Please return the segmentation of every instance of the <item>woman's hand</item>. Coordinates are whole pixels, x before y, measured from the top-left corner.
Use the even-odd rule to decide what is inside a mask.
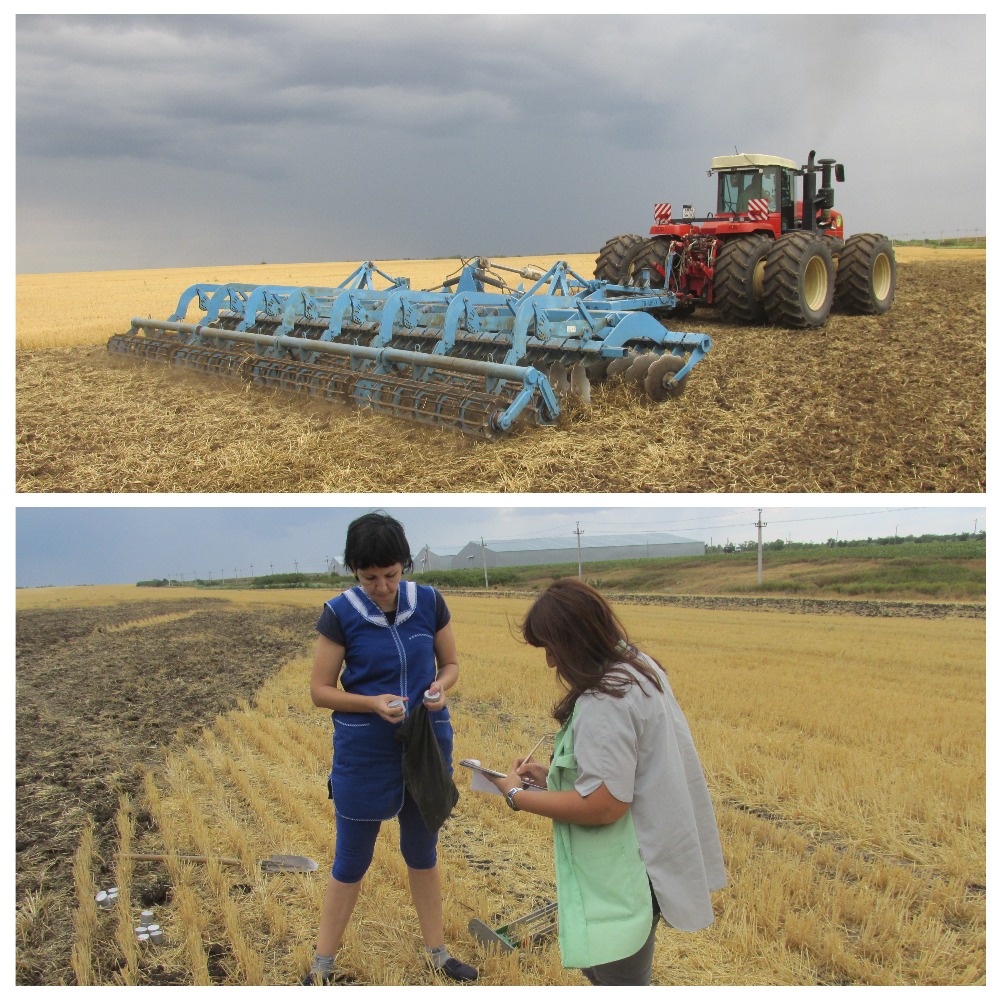
[[[529,759],[520,758],[515,761],[510,773],[502,778],[487,776],[504,795],[512,788],[521,788],[528,784],[544,789],[547,782],[548,768],[541,764]]]
[[[424,704],[429,711],[440,711],[445,705],[447,700],[445,689],[439,680],[435,680],[428,688],[424,695]],[[428,695],[433,696],[437,693],[438,697],[428,700]]]
[[[529,758],[515,761],[514,773],[518,775],[525,784],[543,788],[547,786],[548,767]]]
[[[522,779],[513,769],[511,773],[503,777],[494,777],[491,775],[485,775],[498,789],[504,795],[513,788],[523,788],[523,783]]]
[[[406,713],[404,703],[409,699],[404,696],[391,694],[384,694],[370,697],[370,701],[373,711],[386,721],[395,724],[403,721]]]

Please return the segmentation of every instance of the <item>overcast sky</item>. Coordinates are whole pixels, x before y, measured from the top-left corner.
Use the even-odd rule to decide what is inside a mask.
[[[122,583],[161,578],[184,580],[277,572],[320,572],[331,557],[342,558],[345,529],[353,518],[372,509],[386,509],[403,523],[414,555],[426,544],[433,550],[454,552],[468,542],[553,537],[575,546],[577,526],[586,538],[609,533],[664,531],[715,544],[755,540],[758,509],[762,509],[763,540],[819,541],[905,535],[962,533],[986,529],[986,508],[959,501],[928,507],[920,497],[896,506],[818,505],[750,507],[708,501],[705,506],[676,506],[640,498],[628,506],[540,505],[494,506],[475,497],[468,502],[388,498],[384,504],[363,501],[357,506],[167,506],[151,507],[31,506],[18,509],[16,519],[16,584],[22,587]]]
[[[835,196],[849,232],[875,231],[915,238],[985,233],[985,16],[678,15],[632,16],[326,15],[18,16],[16,36],[17,269],[20,273],[225,264],[595,252],[614,234],[648,231],[654,202],[691,203],[700,216],[714,209],[714,182],[705,176],[711,157],[736,151],[774,154],[804,163],[810,150],[845,163],[847,179]]]

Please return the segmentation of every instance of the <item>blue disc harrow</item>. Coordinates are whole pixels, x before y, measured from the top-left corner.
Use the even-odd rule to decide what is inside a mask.
[[[690,370],[712,347],[708,335],[670,331],[660,319],[677,305],[671,292],[582,278],[560,261],[547,270],[509,267],[475,257],[438,290],[412,291],[407,278],[390,276],[367,261],[335,288],[237,284],[196,284],[185,290],[168,320],[133,319],[129,331],[111,337],[107,348],[114,354],[175,365],[216,376],[326,400],[348,401],[396,416],[488,438],[507,432],[518,422],[545,425],[557,422],[561,399],[569,393],[589,403],[591,383],[618,376],[634,381],[656,402],[681,394]],[[532,283],[511,288],[503,274],[510,271]],[[201,314],[192,322],[186,318],[193,305]]]

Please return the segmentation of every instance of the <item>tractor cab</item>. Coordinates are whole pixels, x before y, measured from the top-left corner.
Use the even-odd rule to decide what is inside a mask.
[[[713,158],[710,173],[718,173],[718,190],[716,218],[755,223],[766,223],[776,236],[794,227],[795,209],[795,176],[798,169],[794,161],[760,154],[738,154]]]
[[[842,219],[831,211],[834,203],[833,179],[844,181],[844,166],[831,159],[815,160],[815,154],[811,153],[807,164],[799,168],[792,160],[760,154],[737,154],[713,158],[709,174],[718,173],[718,190],[716,219],[723,219],[744,231],[747,222],[756,230],[771,229],[775,237],[796,229],[821,230],[842,237]],[[816,174],[821,174],[818,188]],[[796,180],[802,177],[801,186]]]

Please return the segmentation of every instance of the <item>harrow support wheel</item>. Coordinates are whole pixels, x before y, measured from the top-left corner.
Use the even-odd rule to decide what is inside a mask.
[[[896,260],[890,240],[881,234],[857,234],[847,239],[840,254],[836,279],[835,304],[838,309],[859,314],[883,314],[891,308],[894,298],[896,279]]]
[[[619,283],[624,261],[628,254],[635,246],[643,241],[643,237],[632,234],[626,234],[617,236],[607,241],[602,248],[597,257],[594,275],[599,280],[604,280],[615,284]]]
[[[821,326],[828,318],[833,301],[835,282],[835,271],[831,249],[827,238],[809,232],[795,231],[778,238],[769,252],[763,278],[764,302],[767,319],[773,324],[797,328]]]
[[[645,376],[643,385],[648,396],[655,402],[662,402],[669,398],[678,396],[683,392],[686,385],[687,377],[679,382],[674,381],[674,375],[684,367],[684,359],[670,354],[666,354],[661,356],[650,365]]]
[[[759,233],[727,241],[720,251],[715,265],[713,287],[713,302],[725,320],[744,323],[761,323],[765,319],[764,296],[764,274],[767,257],[774,244],[773,239]]]

